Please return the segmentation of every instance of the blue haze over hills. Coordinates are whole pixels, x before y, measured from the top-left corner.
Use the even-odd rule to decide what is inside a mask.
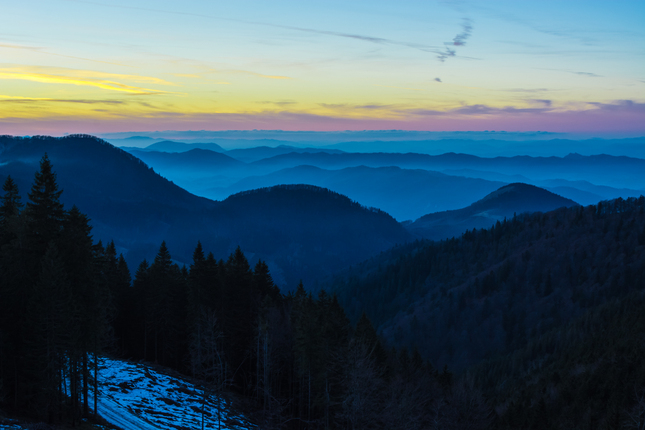
[[[488,131],[480,132],[433,132],[396,130],[320,132],[268,130],[250,130],[248,131],[162,131],[150,132],[106,133],[99,136],[117,146],[134,147],[142,148],[166,140],[195,144],[215,143],[226,150],[261,146],[276,147],[282,145],[297,147],[313,147],[342,150],[348,152],[413,152],[437,155],[448,152],[465,153],[482,156],[505,156],[522,155],[545,156],[563,156],[569,153],[578,153],[584,155],[607,154],[645,158],[645,137],[601,136],[565,133]]]

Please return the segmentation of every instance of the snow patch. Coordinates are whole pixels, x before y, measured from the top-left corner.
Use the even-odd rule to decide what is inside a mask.
[[[205,401],[201,389],[182,379],[159,373],[140,363],[129,363],[117,360],[104,359],[99,369],[99,392],[98,413],[109,422],[125,430],[185,430],[201,428],[202,416],[202,408],[204,404],[204,427],[209,429],[238,430],[246,430],[256,428],[242,416],[231,411],[230,406],[225,400],[212,395],[207,395]]]

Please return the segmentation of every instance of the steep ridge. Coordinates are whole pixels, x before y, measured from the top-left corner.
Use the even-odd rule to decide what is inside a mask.
[[[439,240],[459,236],[466,231],[475,228],[489,228],[497,222],[512,218],[516,214],[528,212],[547,212],[562,207],[579,206],[576,202],[562,197],[544,189],[535,186],[522,183],[514,183],[502,187],[465,208],[428,214],[405,226],[409,231],[426,239]]]
[[[153,259],[164,239],[176,262],[190,264],[197,241],[201,241],[206,251],[212,251],[217,258],[225,258],[239,246],[253,262],[260,258],[267,261],[278,285],[294,288],[301,278],[309,288],[320,276],[330,274],[399,243],[409,240],[411,236],[389,215],[360,206],[344,196],[314,187],[281,188],[274,192],[270,189],[239,195],[222,203],[195,196],[163,178],[134,156],[94,137],[74,134],[63,138],[42,137],[26,138],[0,136],[0,181],[10,175],[15,179],[25,202],[41,157],[47,152],[53,164],[60,189],[64,190],[61,199],[68,210],[74,204],[91,218],[95,240],[114,240],[119,252],[123,252],[132,272],[143,259]],[[268,214],[273,218],[271,223],[266,222]]]

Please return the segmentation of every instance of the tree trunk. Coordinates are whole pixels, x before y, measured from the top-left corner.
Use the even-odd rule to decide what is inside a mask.
[[[96,353],[94,355],[94,415],[95,421],[98,417],[98,411],[97,407],[98,399],[98,357]]]
[[[85,351],[83,354],[83,403],[84,401],[83,408],[83,416],[87,417],[89,414],[88,386],[89,371],[88,364],[88,356]]]

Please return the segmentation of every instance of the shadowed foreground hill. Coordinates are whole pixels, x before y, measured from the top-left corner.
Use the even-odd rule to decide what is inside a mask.
[[[92,220],[94,238],[105,241],[114,240],[119,251],[123,252],[132,270],[145,258],[150,260],[155,256],[161,242],[165,240],[175,260],[189,264],[198,239],[217,256],[226,256],[240,246],[250,258],[266,260],[277,283],[294,287],[301,278],[309,287],[314,280],[360,261],[411,237],[390,215],[362,207],[341,195],[315,187],[282,187],[234,196],[222,203],[195,196],[161,177],[137,158],[95,137],[83,135],[73,135],[61,138],[45,137],[22,138],[9,136],[0,136],[0,181],[10,175],[15,179],[25,202],[41,157],[47,152],[52,162],[60,188],[64,190],[61,199],[68,210],[74,204]]]
[[[386,340],[397,347],[414,346],[438,368],[445,364],[458,371],[467,369],[494,402],[501,417],[500,427],[511,429],[526,428],[618,428],[645,389],[645,367],[642,360],[644,331],[643,315],[645,290],[645,198],[607,201],[592,206],[563,208],[546,213],[523,214],[485,230],[468,231],[459,238],[438,242],[418,242],[391,250],[352,268],[345,276],[336,280],[335,286],[340,302],[353,320],[365,311]],[[540,419],[548,423],[533,426]]]
[[[426,239],[438,240],[457,237],[466,231],[475,228],[489,228],[499,221],[512,218],[516,214],[536,212],[547,212],[562,207],[568,207],[579,206],[576,202],[535,186],[521,183],[513,183],[500,188],[478,201],[463,209],[433,213],[426,215],[411,223],[406,225],[408,231]]]

